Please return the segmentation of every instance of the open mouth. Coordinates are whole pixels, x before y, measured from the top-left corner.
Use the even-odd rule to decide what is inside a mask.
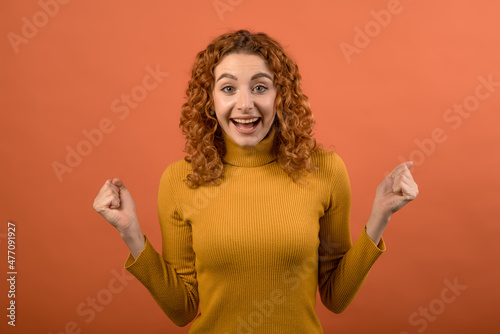
[[[255,118],[249,119],[231,119],[231,120],[236,127],[240,129],[249,130],[253,129],[254,128],[258,125],[261,120],[260,116]]]

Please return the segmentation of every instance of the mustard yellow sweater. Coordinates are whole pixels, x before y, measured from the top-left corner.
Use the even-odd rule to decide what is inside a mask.
[[[188,333],[213,333],[217,334],[250,333],[288,334],[293,333],[315,334],[324,332],[315,313],[316,295],[318,287],[323,304],[334,313],[342,312],[354,298],[375,261],[385,250],[384,240],[376,246],[364,230],[356,242],[352,245],[349,225],[351,193],[348,176],[344,163],[337,154],[324,151],[314,154],[312,162],[320,168],[307,176],[308,185],[297,185],[277,164],[271,150],[275,133],[273,129],[256,147],[241,147],[224,134],[227,153],[223,156],[225,175],[220,186],[203,186],[193,190],[188,188],[183,181],[190,171],[190,164],[182,160],[174,162],[167,167],[161,179],[158,198],[158,212],[162,235],[162,253],[157,253],[146,237],[146,245],[136,260],[129,254],[124,266],[145,286],[168,317],[178,326],[184,326],[194,320]]]

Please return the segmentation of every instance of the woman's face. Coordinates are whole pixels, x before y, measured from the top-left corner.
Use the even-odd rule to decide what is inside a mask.
[[[225,133],[236,143],[241,146],[255,146],[267,135],[273,123],[276,113],[274,106],[277,90],[273,83],[274,76],[267,66],[265,61],[259,55],[241,54],[229,54],[223,58],[221,62],[214,68],[215,80],[213,95],[216,116],[220,125]]]

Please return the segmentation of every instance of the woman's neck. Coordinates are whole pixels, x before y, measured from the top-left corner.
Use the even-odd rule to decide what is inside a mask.
[[[273,125],[265,138],[256,145],[251,147],[244,147],[237,144],[223,131],[222,131],[226,149],[226,152],[222,160],[226,163],[236,166],[245,167],[258,167],[269,163],[275,160],[276,156],[272,151],[275,135],[275,130]]]

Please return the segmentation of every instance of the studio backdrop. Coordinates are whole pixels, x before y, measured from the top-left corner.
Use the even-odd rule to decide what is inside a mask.
[[[1,333],[188,333],[189,326],[178,328],[167,318],[143,286],[122,267],[129,251],[117,232],[91,207],[99,190],[108,178],[120,177],[134,196],[142,229],[158,251],[162,246],[156,205],[160,177],[169,164],[184,157],[184,138],[179,128],[180,112],[195,56],[217,35],[239,29],[265,33],[278,40],[299,66],[304,93],[309,97],[316,124],[313,132],[319,144],[338,153],[347,166],[352,188],[351,230],[353,242],[359,236],[369,216],[376,187],[390,170],[403,161],[414,160],[413,175],[421,191],[417,199],[393,216],[383,236],[387,246],[353,303],[342,314],[332,314],[317,300],[316,309],[325,333],[441,334],[446,333],[492,333],[500,331],[497,316],[500,303],[498,258],[500,230],[499,129],[500,121],[500,4],[494,0],[429,1],[419,0],[321,1],[206,0],[164,1],[1,0],[0,4],[1,68],[0,171]]]

